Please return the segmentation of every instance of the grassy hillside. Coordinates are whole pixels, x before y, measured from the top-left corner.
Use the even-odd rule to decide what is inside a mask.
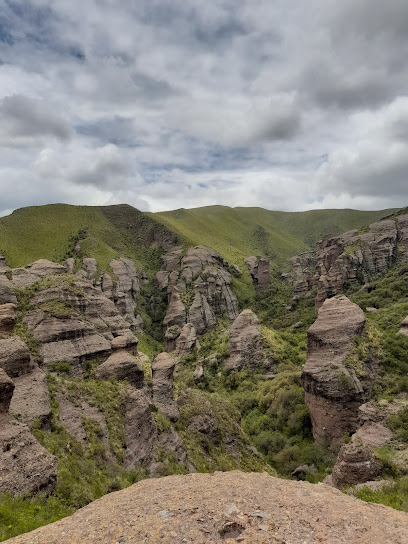
[[[73,255],[75,245],[79,241],[81,248],[81,256],[95,257],[100,267],[106,269],[111,259],[119,255],[132,257],[144,267],[152,261],[151,251],[162,241],[173,241],[177,238],[162,225],[131,206],[123,205],[104,207],[78,206],[56,204],[50,205],[22,208],[0,219],[0,250],[11,267],[24,266],[40,258],[44,258],[59,262]]]
[[[232,262],[239,262],[245,256],[269,254],[274,261],[281,261],[311,247],[326,234],[336,235],[354,228],[360,228],[375,221],[392,212],[393,210],[370,211],[344,210],[316,210],[304,212],[279,212],[258,208],[231,208],[223,206],[210,206],[193,209],[183,209],[167,212],[162,212],[148,215],[160,221],[166,226],[188,238],[196,244],[204,244],[214,248]]]

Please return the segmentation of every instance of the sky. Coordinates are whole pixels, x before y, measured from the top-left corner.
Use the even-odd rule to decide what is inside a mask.
[[[381,209],[408,205],[408,8],[407,0],[163,0],[0,0],[0,216],[20,207],[59,202],[88,205],[127,203],[147,212],[212,205],[257,206],[275,210],[294,211],[322,208]]]

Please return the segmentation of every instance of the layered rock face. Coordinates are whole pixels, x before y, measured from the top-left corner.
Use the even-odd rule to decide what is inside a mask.
[[[408,260],[408,215],[400,215],[393,219],[388,219],[377,222],[369,226],[368,232],[360,233],[356,230],[347,232],[338,237],[324,239],[318,243],[317,254],[318,291],[316,301],[316,307],[319,308],[325,299],[334,295],[348,285],[366,282],[369,277],[376,273],[385,272],[396,260],[399,253],[404,260]]]
[[[53,285],[37,292],[30,301],[30,308],[26,315],[24,320],[34,337],[40,344],[39,350],[42,364],[48,367],[52,364],[60,361],[72,364],[77,375],[82,372],[82,364],[87,358],[107,356],[111,353],[111,341],[114,335],[119,336],[130,333],[129,324],[120,314],[114,303],[110,300],[98,289],[93,287],[87,280],[65,276]]]
[[[26,374],[31,371],[32,367],[31,355],[27,346],[21,339],[19,336],[12,336],[8,338],[0,340],[0,366],[11,378],[15,378],[21,375]]]
[[[173,395],[173,377],[175,366],[175,361],[168,353],[160,353],[155,359],[152,364],[152,378],[153,400],[154,405],[171,420],[176,421],[179,417],[179,411]]]
[[[270,262],[269,258],[258,258],[254,256],[250,256],[245,259],[245,263],[248,265],[253,282],[258,285],[260,290],[264,292],[269,291],[270,287]]]
[[[181,329],[188,323],[192,324],[198,334],[202,334],[216,326],[217,316],[225,315],[232,320],[238,316],[238,303],[232,288],[232,280],[228,264],[217,252],[204,246],[196,246],[187,250],[185,256],[181,258],[181,250],[178,248],[163,256],[164,265],[166,269],[157,273],[156,280],[159,289],[168,291],[169,303],[163,324],[165,334],[170,327],[177,326]],[[170,343],[166,349],[170,350],[174,349],[177,336],[172,335],[168,339]]]
[[[362,362],[363,370],[357,373],[353,367],[347,365],[346,358],[354,338],[362,334],[365,323],[365,316],[361,309],[344,296],[339,296],[325,301],[318,314],[318,318],[308,331],[307,359],[302,371],[301,381],[305,391],[305,400],[311,416],[313,427],[313,435],[316,440],[331,442],[343,438],[344,434],[354,432],[358,424],[358,407],[370,398],[372,383],[376,369],[374,361],[367,363]]]
[[[295,285],[294,290],[294,295],[301,295],[308,292],[316,285],[318,278],[316,274],[317,257],[315,252],[304,252],[290,259],[293,269]]]
[[[251,310],[247,309],[242,311],[232,324],[229,339],[229,349],[230,355],[226,362],[225,366],[226,370],[241,370],[244,366],[255,367],[260,363],[262,358],[260,353],[261,343],[261,328],[257,316]]]
[[[372,224],[364,231],[352,230],[335,237],[327,236],[317,244],[317,252],[303,253],[291,259],[295,281],[294,293],[295,297],[304,295],[317,286],[316,306],[318,310],[326,298],[330,298],[351,285],[366,283],[372,275],[387,271],[396,261],[398,257],[408,262],[408,214],[392,216]]]
[[[57,472],[57,459],[48,453],[36,440],[26,425],[19,423],[13,418],[8,413],[15,387],[13,382],[4,370],[0,369],[0,493],[10,493],[15,496],[42,491],[49,494],[55,489]]]

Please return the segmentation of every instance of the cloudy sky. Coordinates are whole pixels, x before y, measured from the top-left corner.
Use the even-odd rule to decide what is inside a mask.
[[[372,209],[408,205],[408,4],[406,0],[167,0],[0,0],[0,216],[18,207],[56,202],[97,205],[125,202],[150,211],[219,204],[234,206],[257,206],[281,210],[301,210],[326,207]]]

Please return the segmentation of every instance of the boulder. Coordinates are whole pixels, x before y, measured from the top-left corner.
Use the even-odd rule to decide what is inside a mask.
[[[0,305],[0,333],[11,333],[13,330],[16,322],[17,312],[17,308],[16,304],[10,303]]]
[[[0,274],[0,304],[5,304],[10,303],[17,304],[17,299],[14,290],[13,285],[5,275]]]
[[[152,462],[154,445],[157,438],[157,427],[150,409],[150,402],[148,398],[142,390],[133,390],[129,395],[126,403],[125,422],[125,430],[126,452],[124,462],[125,467],[128,469],[143,467],[148,468]]]
[[[353,434],[349,443],[343,445],[340,450],[331,477],[332,485],[340,489],[344,488],[348,485],[354,485],[373,480],[381,474],[382,464],[374,455],[374,450],[384,445],[391,439],[393,435],[390,429],[381,423],[377,422],[372,422],[361,427]]]
[[[12,336],[12,337],[0,340],[0,367],[12,378],[14,378],[31,371],[32,367],[30,352],[27,346],[19,336]]]
[[[8,412],[14,389],[14,383],[2,368],[0,368],[0,415]]]
[[[50,494],[55,491],[57,476],[57,459],[38,443],[27,426],[18,422],[8,415],[3,413],[0,417],[0,493],[9,493],[14,497],[41,492]]]
[[[132,385],[137,388],[142,388],[144,384],[144,372],[143,367],[139,360],[124,350],[120,350],[115,352],[103,363],[98,367],[95,373],[96,378],[108,380],[108,379],[113,378],[121,381],[126,379]]]
[[[152,378],[153,400],[153,404],[172,421],[175,421],[179,419],[179,411],[176,403],[174,399],[173,388],[173,377],[175,366],[175,360],[167,353],[160,353],[154,360],[152,364]]]
[[[261,332],[261,328],[257,316],[249,308],[242,311],[232,324],[229,339],[229,349],[230,355],[226,362],[225,366],[226,370],[240,370],[246,366],[254,367],[260,362]]]
[[[318,318],[308,331],[307,359],[302,371],[301,381],[305,391],[305,401],[311,416],[313,428],[313,435],[316,440],[332,442],[343,438],[344,434],[354,432],[358,426],[358,407],[370,398],[373,379],[377,368],[374,358],[367,362],[362,362],[362,370],[357,374],[353,368],[346,365],[346,358],[355,337],[362,334],[365,323],[364,313],[359,307],[344,296],[339,296],[325,301],[318,314]]]
[[[28,424],[35,422],[40,422],[42,428],[48,428],[51,416],[51,409],[50,396],[46,374],[36,365],[30,373],[14,378],[14,383],[15,387],[10,406],[10,412],[22,422]]]
[[[126,350],[133,354],[133,355],[137,355],[137,350],[138,340],[136,336],[129,330],[125,334],[115,337],[111,342],[111,347],[113,351],[122,350]]]
[[[403,321],[400,328],[399,333],[403,334],[408,336],[408,315]]]
[[[167,327],[164,337],[165,350],[168,352],[171,352],[175,350],[176,346],[176,341],[177,339],[180,335],[182,330],[177,324]]]

